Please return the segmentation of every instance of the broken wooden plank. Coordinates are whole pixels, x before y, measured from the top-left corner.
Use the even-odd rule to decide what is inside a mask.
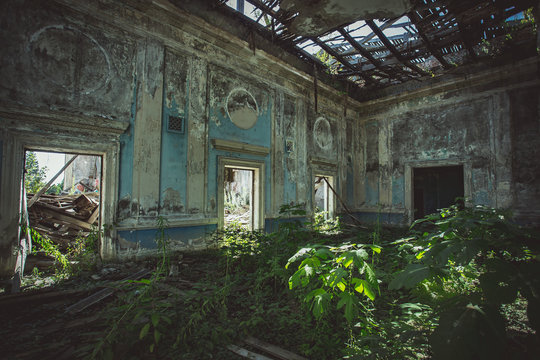
[[[82,194],[74,200],[72,205],[75,205],[74,211],[75,209],[76,213],[84,217],[85,219],[92,214],[94,210],[94,209],[99,206],[92,200],[88,197],[83,194]]]
[[[66,168],[79,156],[75,155],[64,165],[48,183],[31,198],[27,205],[27,208],[30,208],[48,189],[53,183],[59,175],[63,173]]]
[[[367,24],[378,37],[379,39],[394,56],[407,67],[421,75],[428,75],[428,73],[416,65],[412,63],[408,60],[399,52],[382,31],[375,23],[373,20],[365,20]]]
[[[113,294],[117,290],[110,288],[105,288],[68,307],[65,311],[67,313],[75,314],[104,299]],[[143,269],[123,279],[123,281],[128,280],[137,280],[145,276],[151,272],[151,270]]]
[[[289,351],[255,338],[250,336],[244,340],[246,344],[253,346],[253,347],[266,352],[271,355],[276,357],[281,360],[308,360],[308,359],[298,355]]]
[[[64,224],[68,226],[73,225],[86,230],[92,230],[92,225],[86,222],[76,218],[74,216],[66,214],[60,211],[54,210],[39,203],[37,205],[39,206],[41,211],[45,214],[50,216],[54,219],[60,220]]]
[[[94,211],[88,219],[87,222],[90,224],[94,224],[97,219],[99,215],[100,210],[100,206],[97,206]]]
[[[248,359],[257,360],[274,360],[270,358],[260,354],[258,354],[248,350],[232,344],[227,346],[227,349],[236,354]]]
[[[364,229],[369,229],[366,227],[361,226],[361,221],[356,218],[349,209],[345,203],[330,184],[326,177],[322,177],[331,191],[333,192],[337,199],[338,199],[349,216],[358,226]]]
[[[36,292],[24,292],[16,294],[4,295],[0,296],[0,308],[6,309],[12,306],[25,305],[29,302],[44,303],[52,301],[57,298],[64,298],[68,296],[74,296],[88,291],[88,289],[81,290],[77,289],[75,290],[56,291],[52,290],[39,290]]]

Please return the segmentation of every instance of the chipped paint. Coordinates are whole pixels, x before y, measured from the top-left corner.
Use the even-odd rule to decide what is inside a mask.
[[[347,99],[344,113],[343,95],[320,83],[317,112],[313,103],[313,78],[258,49],[254,53],[245,43],[182,13],[174,14],[187,25],[181,28],[167,22],[171,15],[153,3],[148,5],[155,13],[152,18],[138,11],[135,0],[124,2],[61,0],[62,7],[25,6],[31,2],[21,1],[9,3],[21,16],[17,18],[0,13],[7,35],[2,38],[6,56],[0,60],[1,98],[11,107],[25,107],[25,115],[1,121],[3,139],[11,143],[2,154],[8,170],[0,174],[10,189],[0,189],[3,210],[13,205],[4,199],[20,185],[5,175],[23,173],[5,161],[15,161],[21,149],[10,142],[15,137],[4,129],[11,127],[23,133],[38,134],[48,143],[59,143],[70,136],[81,142],[108,143],[113,149],[108,153],[109,174],[119,172],[119,184],[112,189],[110,222],[119,224],[119,245],[134,254],[145,254],[145,248],[153,246],[155,216],[165,216],[173,225],[176,245],[190,248],[205,246],[205,239],[218,222],[217,186],[219,157],[264,163],[264,221],[272,225],[282,203],[303,203],[311,211],[312,175],[323,164],[335,175],[336,189],[354,212],[369,218],[378,212],[389,221],[407,221],[411,208],[411,170],[416,166],[463,164],[466,190],[474,203],[513,208],[540,219],[538,173],[539,90],[537,83],[520,84],[532,80],[508,78],[508,83],[475,85],[471,79],[448,80],[448,87],[426,86],[419,92],[410,91],[397,100],[391,97],[363,104]],[[214,138],[269,150],[257,153],[217,150],[211,145]],[[8,261],[12,247],[7,231],[17,224],[0,219],[6,240],[0,243],[0,261]],[[129,124],[127,131],[119,138],[89,129],[102,121],[111,129],[119,123]],[[169,115],[184,120],[184,133],[168,131]],[[535,72],[537,63],[530,62],[526,71],[521,67],[511,70],[522,76]],[[250,96],[232,104],[229,100],[239,89]],[[50,119],[69,118],[69,126],[51,125]],[[79,114],[88,115],[92,121],[81,121]],[[101,20],[83,22],[85,15]],[[106,243],[113,254],[116,243]]]

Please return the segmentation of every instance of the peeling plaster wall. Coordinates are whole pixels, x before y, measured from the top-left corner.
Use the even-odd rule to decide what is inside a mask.
[[[361,104],[320,83],[316,93],[311,77],[184,12],[165,2],[57,0],[53,2],[25,0],[9,2],[0,16],[2,44],[5,56],[0,57],[0,113],[15,107],[22,110],[21,121],[0,119],[1,127],[42,133],[44,145],[70,135],[77,141],[86,142],[93,126],[102,126],[95,143],[118,145],[119,155],[114,151],[104,161],[117,163],[118,181],[113,187],[117,195],[109,206],[117,211],[109,219],[114,226],[115,240],[106,246],[111,256],[136,256],[155,246],[156,217],[166,218],[174,248],[199,248],[211,245],[208,241],[218,225],[218,168],[221,157],[264,164],[264,223],[267,229],[276,228],[281,204],[304,203],[308,213],[312,211],[314,174],[333,175],[335,191],[347,206],[363,219],[405,224],[410,216],[411,169],[421,165],[455,163],[464,164],[467,188],[471,203],[513,208],[533,218],[539,213],[538,158],[538,82],[528,78],[535,70],[535,61],[511,70],[493,70],[476,79],[449,79],[444,88],[425,88]],[[85,118],[88,122],[74,121],[72,129],[49,124],[45,132],[37,119],[31,127],[26,125],[26,114],[45,111],[49,119]],[[16,184],[5,180],[16,158],[6,157],[9,152],[22,153],[4,132],[2,182],[17,194]],[[1,264],[9,264],[14,241],[7,237],[0,244]],[[118,129],[119,122],[127,128],[120,137],[106,135],[107,128]],[[216,141],[235,144],[230,148],[216,147]],[[5,220],[0,231],[13,230]],[[0,195],[4,201],[7,191],[3,184]],[[176,129],[169,129],[169,122],[176,121]],[[15,206],[2,204],[2,212]],[[337,201],[338,213],[343,208]]]
[[[507,93],[510,106],[510,120],[511,148],[512,154],[511,158],[498,160],[508,165],[511,160],[511,177],[506,174],[495,174],[500,188],[505,191],[500,197],[501,202],[512,202],[514,212],[526,221],[533,221],[538,222],[540,215],[540,128],[539,103],[540,86],[526,89],[517,89]],[[508,146],[508,134],[498,134],[501,142]]]
[[[120,121],[128,121],[130,112],[136,43],[131,35],[113,27],[104,32],[100,24],[83,15],[58,6],[52,2],[31,0],[29,1],[7,1],[2,6],[1,29],[1,43],[4,56],[0,57],[0,97],[1,101],[37,108],[57,110],[107,118]]]
[[[510,70],[507,81],[496,80],[506,69],[495,69],[485,72],[481,80],[462,83],[454,80],[449,82],[445,91],[427,90],[417,95],[405,92],[401,99],[385,98],[367,104],[358,126],[364,161],[360,163],[360,179],[355,180],[355,187],[361,189],[360,202],[355,208],[359,217],[369,221],[381,217],[383,221],[394,223],[408,223],[412,218],[412,169],[419,167],[454,165],[464,165],[465,198],[468,204],[512,209],[518,221],[525,223],[538,223],[540,219],[540,186],[537,179],[540,174],[540,164],[537,160],[540,142],[539,133],[539,93],[538,80],[525,77],[527,70],[535,74],[534,63],[523,64],[523,71],[510,75],[514,70]]]
[[[264,212],[262,222],[269,229],[277,225],[281,204],[304,203],[309,214],[312,204],[313,174],[323,172],[333,175],[336,191],[350,194],[347,201],[353,203],[355,190],[346,182],[347,176],[355,178],[354,159],[345,155],[350,146],[358,146],[351,136],[345,134],[358,117],[354,107],[359,105],[325,85],[319,84],[317,112],[315,110],[313,78],[215,28],[163,1],[158,4],[127,0],[122,2],[70,0],[51,1],[22,0],[10,2],[1,16],[3,51],[11,55],[0,58],[0,110],[16,106],[23,112],[46,110],[53,116],[86,116],[110,123],[123,123],[128,128],[118,138],[98,140],[111,141],[119,147],[118,166],[117,203],[111,204],[116,210],[112,222],[115,241],[105,246],[116,256],[139,256],[155,246],[156,218],[163,217],[167,222],[174,248],[199,248],[211,245],[208,241],[218,225],[218,166],[221,158],[262,163]],[[232,142],[249,150],[215,148],[214,141]],[[52,131],[44,134],[44,144],[58,140]],[[92,128],[91,123],[74,125],[73,134],[79,133],[78,126]],[[75,135],[80,142],[86,141],[82,135]],[[261,153],[250,149],[267,149]]]

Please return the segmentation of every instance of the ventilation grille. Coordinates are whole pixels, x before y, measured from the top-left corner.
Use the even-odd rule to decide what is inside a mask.
[[[168,131],[178,133],[184,133],[184,120],[182,117],[174,116],[169,116],[168,119]]]

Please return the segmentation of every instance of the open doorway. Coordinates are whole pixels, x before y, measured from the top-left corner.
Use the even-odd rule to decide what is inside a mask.
[[[234,225],[237,225],[249,230],[258,230],[264,228],[263,213],[263,180],[261,174],[264,174],[264,163],[260,162],[228,158],[220,158],[219,163],[218,214],[219,227],[222,228]]]
[[[31,272],[36,268],[40,271],[45,271],[58,266],[68,267],[67,262],[80,261],[83,256],[88,263],[96,259],[101,241],[100,227],[102,175],[102,157],[98,155],[90,155],[43,151],[39,150],[34,151],[27,149],[24,155],[24,179],[22,187],[22,208],[25,215],[24,220],[29,230],[27,236],[32,238],[32,253],[26,258],[25,272]]]
[[[333,176],[323,175],[315,175],[314,180],[314,191],[313,195],[314,201],[314,210],[315,214],[320,214],[325,219],[329,219],[333,217],[334,213],[334,198],[332,189],[334,185],[333,184]]]
[[[418,219],[435,212],[439,209],[447,207],[457,203],[463,205],[464,191],[464,176],[463,165],[455,166],[423,167],[413,169],[413,199],[414,219]]]
[[[224,170],[224,226],[227,227],[234,225],[238,225],[253,231],[254,209],[253,205],[254,191],[254,170],[250,169],[243,169],[226,166]]]

